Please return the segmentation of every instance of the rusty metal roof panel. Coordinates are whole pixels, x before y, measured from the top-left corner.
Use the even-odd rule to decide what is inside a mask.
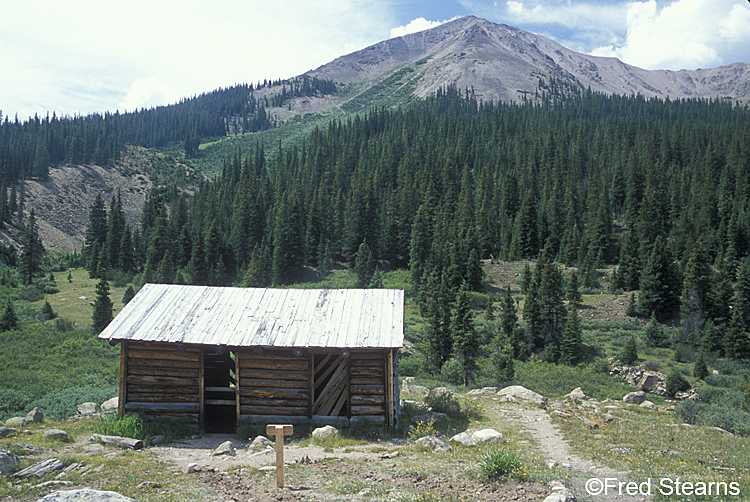
[[[403,310],[404,294],[402,290],[373,289],[350,289],[342,290],[308,289],[240,288],[153,284],[146,284],[98,337],[104,339],[182,343],[242,347],[385,348],[403,347]]]

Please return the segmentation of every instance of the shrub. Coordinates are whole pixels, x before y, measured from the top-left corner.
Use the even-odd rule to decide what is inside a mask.
[[[408,434],[408,440],[414,441],[423,437],[431,436],[436,437],[440,437],[441,433],[434,425],[434,420],[430,419],[430,420],[426,422],[422,421],[417,422],[416,424],[410,427]]]
[[[680,372],[675,369],[673,369],[667,377],[665,387],[666,387],[666,391],[669,395],[673,396],[679,392],[688,391],[691,387],[688,381],[682,376]]]
[[[744,436],[750,436],[750,413],[737,409],[712,405],[692,400],[684,400],[675,407],[674,414],[679,418],[690,424],[715,427],[719,427],[734,434]]]
[[[622,351],[619,357],[620,361],[624,364],[631,365],[637,361],[638,357],[636,340],[634,335],[631,336]]]
[[[461,385],[463,382],[463,372],[460,361],[456,358],[452,358],[444,363],[440,372],[440,379],[445,382],[455,385]]]
[[[708,368],[705,362],[702,351],[700,352],[694,366],[693,372],[693,376],[697,378],[702,380],[706,378],[709,373]]]
[[[0,422],[10,417],[21,414],[27,406],[30,400],[27,395],[20,391],[9,389],[4,389],[0,388]]]
[[[428,392],[424,399],[425,404],[431,407],[433,411],[444,413],[452,417],[461,417],[461,405],[455,393],[438,388],[439,389],[433,389]]]
[[[57,420],[64,419],[76,415],[76,409],[79,404],[86,402],[102,403],[114,395],[117,395],[118,388],[115,384],[108,386],[93,386],[75,387],[48,394],[40,398],[33,401],[27,405],[27,409],[38,407],[43,410],[46,417]]]
[[[482,479],[489,481],[500,481],[509,478],[513,478],[519,481],[525,480],[528,476],[521,457],[515,453],[503,448],[499,448],[488,452],[483,455],[480,460],[481,474]]]

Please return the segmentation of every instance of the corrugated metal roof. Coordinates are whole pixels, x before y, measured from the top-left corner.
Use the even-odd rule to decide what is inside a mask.
[[[146,284],[98,337],[103,339],[185,343],[230,346],[345,348],[394,348],[403,346],[404,290],[385,289],[271,289]]]

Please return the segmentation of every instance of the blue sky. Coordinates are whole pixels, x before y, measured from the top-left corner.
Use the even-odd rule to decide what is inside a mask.
[[[689,69],[714,67],[735,62],[750,62],[750,4],[745,0],[641,0],[637,1],[593,0],[314,0],[138,0],[105,2],[90,0],[30,0],[23,2],[3,1],[0,23],[0,66],[3,75],[0,87],[0,110],[11,117],[17,113],[21,119],[54,111],[60,115],[123,110],[173,103],[180,98],[239,83],[291,77],[382,40],[428,28],[457,17],[472,15],[544,35],[574,50],[595,55],[617,57],[627,63],[649,69]]]

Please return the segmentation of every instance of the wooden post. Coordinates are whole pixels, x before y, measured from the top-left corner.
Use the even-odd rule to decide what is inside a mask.
[[[277,488],[284,488],[284,454],[283,449],[284,445],[283,440],[284,436],[293,435],[293,426],[288,424],[284,425],[280,425],[268,424],[266,435],[275,435],[276,443],[276,470]]]
[[[121,345],[120,376],[119,374],[118,405],[118,419],[122,419],[124,417],[126,404],[128,399],[127,392],[128,362],[128,342],[122,340]]]

